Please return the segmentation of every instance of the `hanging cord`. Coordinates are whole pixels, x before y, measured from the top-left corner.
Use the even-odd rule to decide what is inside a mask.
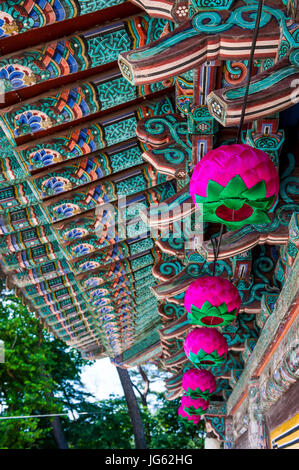
[[[240,143],[241,137],[241,133],[243,125],[246,112],[246,108],[248,99],[249,89],[251,78],[251,71],[253,63],[255,49],[259,28],[262,11],[264,0],[259,0],[256,20],[253,39],[251,47],[250,55],[248,65],[248,76],[245,93],[243,103],[240,121],[237,135],[236,139],[236,143]]]
[[[212,237],[211,240],[213,251],[214,256],[213,269],[213,276],[215,276],[216,259],[216,251],[217,253],[216,245],[216,241],[214,237]]]
[[[218,259],[221,242],[223,233],[224,225],[225,224],[221,224],[219,239],[218,244],[214,238],[211,239],[214,253],[213,273],[213,276],[215,276],[216,264],[216,263]]]
[[[236,143],[240,143],[242,129],[246,112],[246,108],[248,99],[250,83],[251,79],[251,71],[253,63],[255,49],[260,23],[262,11],[264,0],[259,0],[256,20],[253,39],[251,47],[250,55],[248,65],[248,75],[242,108],[239,126],[237,135],[236,139]],[[217,244],[215,239],[211,238],[214,253],[213,276],[215,276],[216,263],[218,259],[219,253],[223,232],[224,225],[222,223],[221,226],[219,240]]]
[[[253,63],[255,48],[257,40],[260,23],[262,11],[264,0],[259,0],[255,25],[254,33],[250,53],[248,64],[248,75],[242,108],[239,126],[236,139],[236,143],[240,143],[242,129],[246,112],[246,108],[248,99],[250,83],[251,79],[251,71]],[[216,264],[218,259],[221,242],[223,233],[224,226],[225,225],[221,224],[219,239],[218,244],[215,238],[211,238],[214,255],[213,272],[213,276],[215,276]]]

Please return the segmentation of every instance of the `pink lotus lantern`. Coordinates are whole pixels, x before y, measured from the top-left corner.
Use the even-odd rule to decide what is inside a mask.
[[[214,376],[210,371],[203,369],[195,369],[193,368],[186,371],[183,376],[182,383],[182,387],[184,391],[184,394],[192,398],[202,398],[207,400],[212,393],[216,390],[216,380]]]
[[[183,395],[181,399],[181,405],[184,411],[190,415],[191,416],[195,415],[196,416],[200,416],[206,412],[209,406],[209,402],[210,401],[199,398],[194,399],[188,396]]]
[[[226,326],[234,320],[239,312],[241,304],[241,299],[237,288],[231,282],[224,278],[211,276],[205,276],[195,280],[190,284],[185,294],[185,308],[189,313],[188,318],[192,324],[197,324],[210,327],[221,326]]]
[[[185,422],[192,423],[195,425],[197,425],[200,421],[201,420],[200,416],[195,415],[191,415],[185,412],[182,406],[183,405],[181,405],[178,410],[178,414],[180,419]]]
[[[214,328],[194,328],[186,337],[184,343],[184,349],[188,358],[195,366],[204,364],[217,365],[223,362],[227,356],[228,348],[227,342],[224,336],[219,331]]]
[[[195,204],[203,204],[204,221],[223,223],[230,229],[237,229],[247,224],[263,224],[271,222],[267,213],[274,204],[279,191],[279,177],[275,167],[269,156],[263,151],[244,144],[234,144],[232,145],[224,145],[209,151],[205,155],[195,167],[190,182],[190,194]]]

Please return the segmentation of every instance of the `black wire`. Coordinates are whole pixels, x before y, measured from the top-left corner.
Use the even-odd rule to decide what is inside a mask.
[[[248,77],[244,97],[241,115],[238,131],[236,139],[236,143],[240,143],[241,133],[243,125],[246,112],[246,108],[248,99],[249,89],[251,78],[251,72],[254,56],[255,49],[259,28],[262,11],[264,0],[259,0],[256,20],[253,39],[251,47],[250,55],[248,65]],[[216,248],[216,240],[211,236],[211,241],[213,249],[214,256],[213,271],[213,276],[215,276],[216,263],[218,259],[219,253],[223,232],[224,225],[221,224],[219,240]]]
[[[251,47],[250,55],[248,65],[248,77],[244,97],[241,115],[236,141],[236,143],[240,143],[242,129],[246,112],[246,108],[248,99],[249,89],[251,77],[251,72],[254,56],[255,49],[259,28],[262,11],[263,5],[263,0],[259,0],[256,20],[253,39]],[[212,237],[211,239],[213,248],[214,256],[213,272],[213,276],[215,276],[216,263],[218,259],[219,253],[223,232],[224,225],[222,223],[221,226],[220,233],[217,249],[214,243],[215,241]]]
[[[212,238],[211,236],[211,241],[212,245],[214,258],[213,267],[213,276],[215,276],[215,266],[216,260],[215,262],[216,258],[216,251],[215,240],[214,235]]]
[[[222,237],[223,234],[224,224],[221,224],[220,233],[218,245],[217,244],[216,260],[217,261],[219,253]]]
[[[214,254],[213,275],[214,277],[215,275],[216,263],[218,259],[219,252],[222,238],[224,226],[224,224],[221,224],[219,239],[219,240],[216,248],[216,243],[215,239],[211,239],[212,241],[213,248]],[[215,246],[214,244],[215,241]]]
[[[250,55],[248,65],[248,76],[245,93],[243,103],[240,121],[237,135],[236,139],[236,143],[240,143],[242,129],[246,112],[246,108],[248,99],[249,89],[251,78],[251,72],[254,56],[255,49],[259,28],[261,16],[263,5],[264,0],[259,0],[256,20],[253,39],[251,47]]]

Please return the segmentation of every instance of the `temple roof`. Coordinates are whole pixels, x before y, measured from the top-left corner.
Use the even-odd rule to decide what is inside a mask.
[[[173,28],[172,23],[164,19],[151,18],[136,6],[121,0],[65,0],[42,3],[22,1],[1,3],[0,24],[0,76],[3,86],[0,122],[1,144],[0,156],[1,174],[0,198],[1,268],[7,277],[7,282],[42,321],[44,326],[69,345],[78,348],[84,357],[95,358],[104,354],[114,357],[150,337],[149,349],[158,342],[157,328],[160,324],[157,301],[150,289],[155,282],[151,270],[158,257],[152,238],[148,238],[148,229],[138,214],[140,208],[148,208],[153,202],[162,201],[175,193],[175,181],[169,176],[161,175],[141,158],[144,148],[136,138],[136,125],[143,117],[173,111],[172,80],[150,86],[132,86],[121,74],[116,64],[119,53],[147,44]]]

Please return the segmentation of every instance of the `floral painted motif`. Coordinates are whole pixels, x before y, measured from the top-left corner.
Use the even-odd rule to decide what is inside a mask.
[[[91,270],[97,268],[101,266],[101,264],[95,261],[87,261],[80,265],[79,268],[82,271],[86,271]]]
[[[32,71],[27,67],[17,64],[8,64],[0,69],[0,80],[4,80],[4,86],[6,91],[16,90],[28,86],[33,86],[36,82],[35,76],[34,76]]]
[[[109,322],[114,320],[114,315],[110,314],[106,314],[106,315],[101,316],[101,318],[99,319],[101,323]]]
[[[67,240],[74,240],[82,238],[88,235],[88,230],[80,227],[76,228],[75,228],[68,231],[64,234],[64,239]]]
[[[64,203],[56,207],[54,207],[53,212],[54,215],[53,220],[70,217],[80,212],[80,209],[78,205],[69,203]]]
[[[84,282],[84,287],[87,288],[95,287],[101,284],[102,283],[102,279],[99,277],[92,277],[88,279]]]
[[[31,111],[24,111],[23,113],[19,114],[15,117],[14,128],[14,136],[18,137],[24,134],[32,133],[47,129],[52,126],[51,119],[44,113],[40,111],[33,110]]]
[[[42,183],[42,190],[46,193],[50,195],[55,194],[65,191],[69,190],[73,187],[72,186],[71,182],[66,178],[60,177],[55,177],[55,176],[48,179]]]
[[[17,34],[19,29],[15,21],[12,16],[5,12],[1,11],[0,14],[0,38],[2,38],[12,36]]]
[[[95,290],[90,293],[90,297],[93,298],[99,298],[105,296],[103,295],[108,295],[109,293],[107,289],[97,289]]]
[[[109,299],[103,298],[99,298],[101,299],[97,299],[93,304],[95,306],[105,306],[111,302],[111,300]]]
[[[60,153],[54,150],[46,148],[39,150],[32,153],[31,153],[29,157],[31,162],[34,164],[34,167],[39,167],[46,166],[62,161],[63,157]]]
[[[111,312],[114,308],[111,306],[104,306],[106,307],[101,307],[103,308],[99,309],[99,313],[101,314],[105,314]]]
[[[72,254],[75,256],[81,256],[85,254],[91,253],[94,249],[93,245],[87,243],[83,243],[83,244],[78,245],[71,250]]]

